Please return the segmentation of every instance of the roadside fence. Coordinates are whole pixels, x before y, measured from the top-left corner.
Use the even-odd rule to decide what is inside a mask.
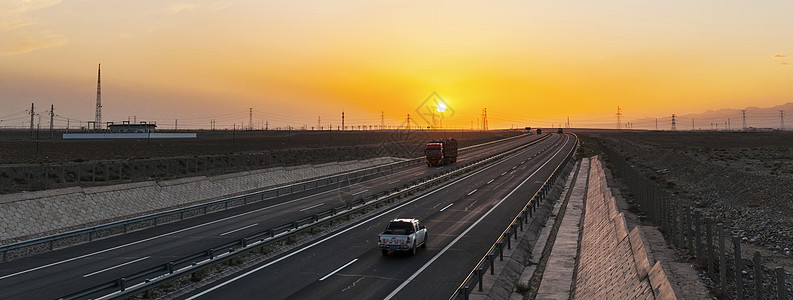
[[[651,222],[659,227],[667,242],[682,250],[687,250],[696,259],[695,264],[704,270],[707,279],[717,288],[715,293],[723,299],[757,299],[786,300],[791,299],[791,287],[790,274],[781,267],[765,267],[764,259],[757,250],[750,256],[742,250],[740,237],[733,235],[732,230],[718,220],[703,216],[703,212],[666,191],[634,169],[624,158],[600,141],[597,141],[615,175],[626,183],[641,211]]]

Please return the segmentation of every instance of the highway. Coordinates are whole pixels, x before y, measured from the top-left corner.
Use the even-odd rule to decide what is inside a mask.
[[[394,188],[426,175],[447,170],[454,165],[428,169],[424,164],[405,167],[383,177],[367,178],[292,194],[206,215],[78,245],[38,255],[0,263],[0,299],[53,299],[135,272],[168,262],[205,249],[275,226],[298,219],[366,195]],[[480,147],[461,153],[458,163],[474,160],[513,148],[540,138],[534,134]],[[490,202],[483,199],[468,204],[458,203],[447,208],[445,212],[475,212]],[[563,139],[558,135],[554,135],[523,152],[523,156],[537,152],[551,143]],[[442,227],[457,228],[463,223],[444,221],[440,218],[428,224],[439,234]],[[430,249],[418,257],[423,257],[444,239],[441,235],[435,236],[431,234]],[[473,199],[493,194],[484,186],[482,191],[472,193],[469,198]],[[356,240],[349,247],[353,249],[364,249],[372,245]],[[385,223],[369,222],[370,230],[379,231]],[[438,190],[425,198],[433,199],[444,190],[453,191],[457,187]],[[468,213],[459,213],[459,220],[469,220],[475,217]],[[487,184],[493,187],[503,186],[500,180]],[[515,172],[509,172],[502,179],[511,178]],[[337,281],[334,276],[328,278],[328,283]],[[355,268],[358,261],[347,267]],[[537,174],[536,178],[544,180],[541,174]],[[376,234],[366,237],[370,241]],[[414,205],[404,205],[406,210]],[[473,180],[465,184],[475,184]],[[282,298],[292,294],[282,294]],[[526,167],[535,164],[525,163]],[[427,201],[415,201],[420,204]],[[352,253],[347,249],[343,253]]]
[[[448,299],[512,220],[577,143],[573,135],[553,135],[551,138],[430,191],[410,201],[352,225],[310,245],[218,281],[185,295],[185,299]],[[428,227],[428,247],[419,250],[416,256],[394,253],[383,256],[377,246],[377,237],[389,220],[396,217],[419,218]]]

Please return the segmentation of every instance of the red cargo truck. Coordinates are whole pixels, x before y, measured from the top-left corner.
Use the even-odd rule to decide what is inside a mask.
[[[441,166],[448,163],[456,162],[457,155],[458,151],[457,142],[454,138],[444,138],[433,140],[427,143],[425,152],[428,166]]]

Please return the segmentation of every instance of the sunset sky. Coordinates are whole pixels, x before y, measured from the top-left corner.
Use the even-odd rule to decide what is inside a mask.
[[[314,126],[340,125],[343,110],[347,125],[379,125],[382,110],[387,126],[401,125],[409,113],[419,125],[429,125],[417,115],[425,100],[436,92],[450,108],[443,116],[443,127],[476,128],[483,108],[487,108],[489,127],[558,126],[570,118],[574,126],[614,128],[617,105],[623,109],[623,119],[656,118],[728,108],[769,107],[793,101],[793,1],[638,1],[634,0],[584,1],[258,1],[0,0],[0,123],[1,127],[23,127],[30,119],[25,114],[33,102],[41,115],[54,104],[57,126],[66,126],[66,120],[94,120],[97,64],[102,63],[103,121],[156,121],[159,127],[172,128],[177,118],[179,127],[208,128],[213,118],[218,128],[247,125],[251,107],[257,127],[266,122],[270,128]]]

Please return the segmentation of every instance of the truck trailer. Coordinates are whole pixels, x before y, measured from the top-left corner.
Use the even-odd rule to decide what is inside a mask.
[[[441,166],[450,163],[456,162],[458,152],[457,141],[452,138],[445,138],[441,139],[433,140],[426,144],[426,150],[425,152],[428,166]]]

